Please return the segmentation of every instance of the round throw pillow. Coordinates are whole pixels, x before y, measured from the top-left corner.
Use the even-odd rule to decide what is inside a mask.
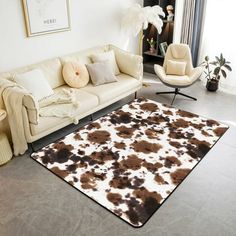
[[[79,88],[83,87],[87,85],[89,81],[89,74],[87,69],[85,65],[80,63],[72,62],[66,62],[63,67],[63,77],[66,83],[71,87],[75,88]]]

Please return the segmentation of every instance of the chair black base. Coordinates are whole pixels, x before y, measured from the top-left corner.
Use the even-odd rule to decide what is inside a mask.
[[[182,95],[183,96],[194,100],[197,101],[197,99],[191,96],[181,93],[179,88],[175,88],[175,91],[163,92],[159,92],[155,93],[158,95],[163,94],[175,94],[173,99],[171,103],[171,105],[172,105],[176,97],[176,95]]]

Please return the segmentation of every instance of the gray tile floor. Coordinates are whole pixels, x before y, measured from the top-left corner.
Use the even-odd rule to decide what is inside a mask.
[[[70,186],[29,158],[29,154],[15,158],[8,164],[0,168],[0,236],[21,236],[56,235],[68,236],[72,235],[85,236],[111,236],[144,236],[174,235],[189,236],[193,235],[200,236],[223,236],[236,235],[236,125],[236,96],[225,94],[219,91],[215,93],[208,93],[200,81],[184,91],[198,98],[197,102],[192,101],[178,96],[173,106],[230,124],[230,129],[210,151],[203,160],[145,225],[139,229],[134,229]],[[138,95],[164,103],[170,103],[172,95],[155,96],[155,91],[169,90],[155,79],[152,75],[145,74],[150,86],[143,88]],[[35,147],[43,146],[75,129],[73,125],[36,143]],[[95,117],[99,117],[133,98],[129,97],[95,114]],[[89,122],[89,118],[84,118],[80,125]]]

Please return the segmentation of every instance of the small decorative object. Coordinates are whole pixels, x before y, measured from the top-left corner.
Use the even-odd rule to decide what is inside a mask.
[[[69,5],[69,0],[23,0],[23,5],[26,24],[27,32],[27,37],[33,36],[51,33],[65,31],[70,30],[70,26]]]
[[[155,53],[156,52],[155,45],[157,44],[157,40],[156,42],[152,37],[151,39],[147,39],[148,44],[149,42],[150,48],[151,49],[149,49],[151,53]]]
[[[134,36],[138,36],[136,35],[140,34],[139,41],[138,54],[142,55],[141,54],[141,50],[142,52],[141,46],[143,38],[142,30],[144,30],[148,28],[149,23],[153,25],[157,30],[159,34],[162,32],[163,20],[159,17],[161,16],[165,17],[165,14],[163,10],[160,6],[156,5],[151,7],[152,6],[143,7],[142,8],[140,4],[134,4],[134,5],[128,8],[125,13],[121,24],[124,31],[124,32],[128,33],[132,32],[130,33]]]
[[[230,62],[226,61],[225,57],[224,59],[222,52],[220,55],[220,57],[216,56],[215,58],[216,60],[211,62],[209,61],[209,57],[207,56],[206,55],[205,60],[201,65],[205,67],[206,71],[204,71],[205,75],[206,80],[207,78],[207,82],[206,86],[207,90],[213,92],[217,90],[219,86],[219,82],[222,75],[225,79],[227,76],[227,74],[225,70],[232,71],[232,68],[229,66]]]
[[[70,87],[75,88],[80,88],[84,87],[88,84],[89,80],[89,74],[87,69],[85,65],[81,63],[75,62],[66,62],[63,67],[62,73],[65,81]]]
[[[167,21],[173,21],[174,19],[174,15],[173,10],[174,12],[174,7],[172,5],[168,5],[166,8],[168,14],[167,17]]]
[[[168,45],[167,42],[162,42],[164,43],[160,43],[159,48],[160,46],[160,51],[162,56],[165,57],[165,56],[167,49]]]

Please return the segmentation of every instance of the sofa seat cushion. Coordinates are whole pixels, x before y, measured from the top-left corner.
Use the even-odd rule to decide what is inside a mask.
[[[39,117],[38,125],[32,124],[30,124],[31,132],[33,136],[48,130],[52,129],[57,130],[65,126],[64,123],[71,120],[72,119],[68,118],[48,117]],[[76,94],[77,99],[79,102],[79,106],[78,106],[76,114],[78,114],[78,118],[81,114],[85,113],[99,105],[98,97],[85,91],[81,91],[81,89],[78,89],[78,91]],[[56,92],[65,88],[69,89],[70,87],[65,85],[58,88],[54,90]],[[63,104],[60,105],[63,106]]]
[[[185,86],[189,85],[194,82],[194,79],[193,79],[186,75],[184,76],[168,75],[166,75],[166,77],[162,79],[161,80],[165,83],[175,86]]]
[[[116,77],[118,81],[114,83],[110,83],[97,86],[95,86],[90,83],[85,87],[80,89],[82,90],[98,96],[100,104],[108,101],[113,99],[118,96],[127,92],[140,86],[141,84],[141,82],[134,78],[128,75],[124,74],[121,74],[117,76]]]

